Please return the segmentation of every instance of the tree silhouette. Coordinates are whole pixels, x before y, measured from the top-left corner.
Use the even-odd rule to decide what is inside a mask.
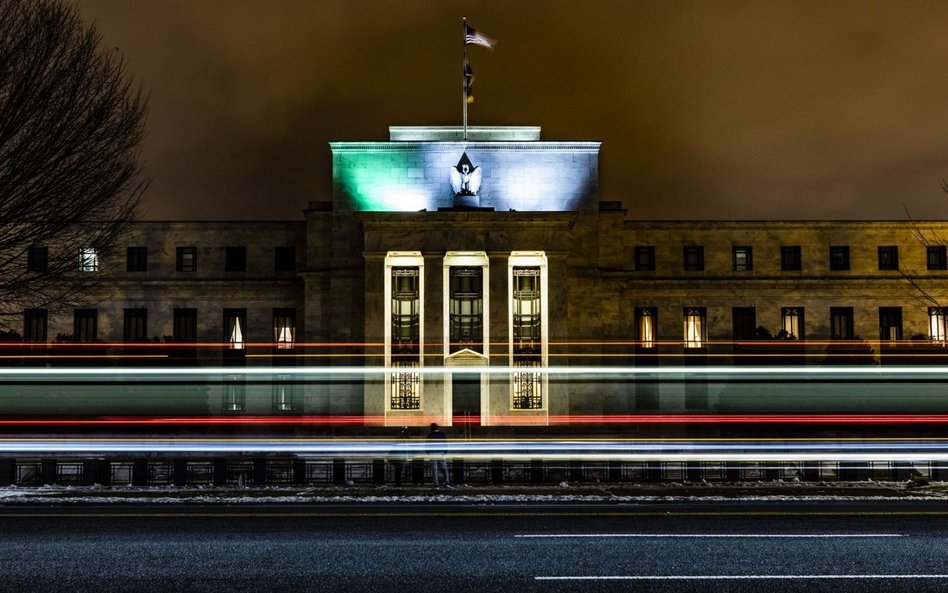
[[[0,315],[20,315],[25,308],[63,309],[71,306],[95,287],[102,274],[80,270],[83,250],[94,249],[99,264],[135,218],[147,180],[142,179],[138,150],[142,135],[147,102],[140,88],[134,88],[124,73],[124,62],[117,49],[103,49],[96,28],[83,24],[75,7],[68,7],[58,0],[0,0]],[[30,247],[34,256],[28,265]]]

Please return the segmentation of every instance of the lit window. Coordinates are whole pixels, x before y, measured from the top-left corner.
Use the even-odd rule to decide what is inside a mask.
[[[929,338],[933,341],[944,344],[948,341],[948,323],[945,322],[948,320],[945,310],[939,307],[929,307],[928,311],[929,317]]]
[[[98,251],[94,248],[79,248],[79,272],[94,272],[98,270]]]
[[[391,272],[391,366],[406,370],[391,373],[391,399],[391,409],[410,410],[420,409],[420,374],[416,371],[420,364],[420,274],[419,267],[392,267]]]
[[[636,337],[637,345],[642,348],[655,348],[657,310],[654,308],[635,308],[636,328]]]
[[[541,374],[537,371],[541,367],[542,347],[542,319],[541,314],[540,267],[514,267],[512,271],[513,275],[513,366],[522,369],[515,372],[513,378],[513,404],[515,409],[542,409]]]
[[[804,308],[800,307],[784,307],[781,311],[782,322],[781,327],[785,338],[802,340],[804,328]]]
[[[246,345],[246,309],[224,309],[224,341],[230,349],[237,350],[243,350]]]
[[[450,271],[449,316],[449,349],[452,353],[465,348],[470,348],[477,351],[483,350],[483,268],[479,266],[473,267],[465,267],[451,266]]]
[[[692,308],[684,308],[684,344],[685,348],[704,348],[707,340],[706,327],[706,312],[705,308]]]
[[[751,246],[735,246],[733,249],[733,267],[734,271],[753,271],[753,251]]]
[[[296,313],[295,309],[273,309],[273,321],[274,341],[277,349],[290,349],[294,348],[295,342],[295,337]]]

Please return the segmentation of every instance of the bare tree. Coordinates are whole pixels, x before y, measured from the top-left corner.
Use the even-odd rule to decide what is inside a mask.
[[[84,256],[87,269],[103,259],[135,218],[147,181],[142,179],[139,153],[147,102],[139,88],[134,88],[124,73],[124,62],[117,49],[103,49],[96,28],[83,24],[75,7],[65,5],[59,0],[0,0],[0,315],[20,315],[25,308],[39,307],[55,310],[71,306],[95,287],[101,274],[81,270]],[[34,255],[28,267],[28,251]]]

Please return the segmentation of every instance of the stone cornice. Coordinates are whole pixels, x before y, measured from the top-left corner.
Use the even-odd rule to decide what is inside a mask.
[[[937,227],[948,231],[948,221],[930,220],[901,221],[897,220],[809,220],[791,221],[759,220],[737,221],[733,220],[721,221],[672,221],[668,220],[656,221],[623,220],[624,230],[639,230],[692,229],[698,231],[739,230],[827,230],[843,228],[881,230]]]
[[[456,152],[470,149],[485,152],[531,151],[539,152],[598,153],[601,145],[599,141],[566,142],[548,141],[526,142],[478,142],[472,141],[462,142],[329,142],[333,154],[341,154],[375,152]]]

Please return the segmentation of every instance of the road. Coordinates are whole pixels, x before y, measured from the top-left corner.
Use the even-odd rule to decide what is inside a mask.
[[[0,507],[0,591],[32,592],[275,591],[504,591],[759,591],[776,587],[783,591],[948,591],[948,505],[940,502],[886,502],[677,504],[550,506],[222,506],[136,506]]]

